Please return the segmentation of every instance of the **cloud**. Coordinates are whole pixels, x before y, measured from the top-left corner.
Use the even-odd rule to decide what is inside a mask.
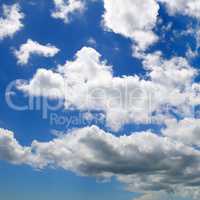
[[[159,193],[153,192],[155,193],[148,193],[143,195],[139,197],[134,199],[135,200],[162,200],[160,199],[165,200],[171,200],[171,196],[166,194],[165,192],[157,192]]]
[[[92,37],[91,37],[87,40],[87,44],[91,46],[96,46],[97,44],[96,40]]]
[[[50,45],[52,44],[43,45],[37,42],[30,39],[28,39],[26,43],[21,45],[19,49],[20,50],[15,50],[14,53],[18,61],[18,64],[24,65],[28,63],[29,60],[31,55],[38,55],[46,57],[52,57],[56,55],[60,50],[54,46]]]
[[[168,13],[171,15],[175,15],[177,14],[184,15],[195,18],[198,20],[200,19],[200,2],[197,0],[187,0],[189,1],[181,0],[172,1],[170,0],[134,0],[136,1],[128,0],[123,1],[119,0],[104,0],[104,8],[105,10],[103,16],[103,24],[105,29],[107,30],[131,39],[133,42],[132,50],[133,48],[133,56],[140,58],[144,58],[145,56],[144,52],[148,49],[148,47],[157,42],[159,38],[154,32],[154,28],[155,28],[158,20],[160,4],[166,5]]]
[[[20,10],[20,8],[18,4],[13,4],[15,5],[3,5],[2,8],[2,12],[3,16],[0,19],[0,40],[1,40],[8,37],[13,37],[15,33],[22,29],[24,25],[23,25],[21,21],[24,17],[24,15]]]
[[[0,159],[6,161],[8,161],[14,164],[24,164],[22,163],[26,162],[26,156],[30,155],[29,154],[29,148],[23,147],[22,147],[14,137],[14,136],[13,132],[4,129],[0,129]]]
[[[197,57],[198,56],[198,52],[200,47],[200,28],[198,23],[195,27],[189,26],[186,31],[183,31],[182,35],[184,35],[188,36],[188,35],[192,37],[196,40],[195,49],[193,46],[193,49],[190,43],[188,43],[188,48],[186,53],[186,57],[187,55],[188,59],[192,59]]]
[[[72,15],[75,13],[80,13],[85,9],[85,5],[83,0],[70,0],[66,1],[62,0],[53,0],[55,5],[55,9],[52,13],[52,17],[54,18],[61,19],[66,23],[69,23]]]
[[[174,15],[178,14],[185,15],[192,17],[193,17],[199,20],[200,18],[200,2],[197,0],[186,0],[188,1],[182,0],[178,0],[174,1],[168,0],[158,0],[158,2],[164,3],[166,6],[169,13],[169,14]]]
[[[200,119],[189,118],[185,118],[182,120],[178,121],[174,119],[168,120],[166,122],[167,128],[163,130],[163,134],[168,137],[170,137],[176,140],[183,142],[185,144],[191,145],[195,145],[200,146]]]
[[[57,90],[57,97],[65,99],[65,109],[73,108],[81,111],[92,110],[105,112],[107,125],[117,132],[124,124],[133,123],[140,123],[149,124],[153,113],[155,118],[160,119],[160,114],[164,111],[169,114],[171,109],[179,114],[184,116],[192,114],[191,111],[192,106],[199,103],[199,99],[195,91],[196,85],[193,86],[193,80],[197,73],[195,69],[190,66],[186,59],[179,57],[174,57],[169,60],[163,59],[160,52],[152,54],[147,54],[143,61],[144,69],[147,71],[145,79],[136,75],[131,76],[117,77],[113,75],[111,66],[101,59],[101,55],[95,49],[88,47],[84,47],[77,52],[74,60],[68,61],[63,65],[59,65],[55,71],[39,69],[31,80],[24,84],[18,85],[18,89],[34,96],[54,97]]]
[[[159,4],[154,0],[123,0],[125,1],[117,0],[104,0],[104,5],[105,11],[103,17],[103,23],[106,29],[110,30],[116,33],[131,39],[136,43],[135,52],[142,51],[146,50],[149,46],[158,40],[158,38],[152,31],[156,24],[158,15],[159,8]]]
[[[31,81],[30,80],[29,84],[24,83],[20,83],[17,85],[18,89],[26,93],[29,93],[29,95],[34,96],[43,96],[48,97],[53,99],[58,98],[64,98],[64,90],[65,92],[64,80],[62,76],[61,75],[50,70],[43,69],[41,68],[42,69],[37,69],[37,71],[35,75]]]
[[[71,171],[79,175],[99,178],[108,179],[114,176],[123,183],[127,184],[128,189],[137,192],[150,192],[154,191],[179,193],[179,188],[184,189],[189,192],[195,191],[199,191],[200,154],[199,151],[166,137],[159,136],[150,132],[145,132],[133,133],[128,136],[123,136],[117,137],[94,126],[74,130],[65,135],[62,135],[48,142],[41,142],[35,141],[28,147],[24,147],[19,144],[14,137],[13,133],[4,129],[0,129],[0,155],[1,159],[17,164],[26,164],[41,169],[47,167],[60,168]]]

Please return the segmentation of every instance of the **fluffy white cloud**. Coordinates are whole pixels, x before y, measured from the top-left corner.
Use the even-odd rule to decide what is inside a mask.
[[[52,17],[64,20],[65,23],[69,23],[71,15],[72,15],[77,12],[79,12],[79,13],[83,11],[85,6],[84,5],[84,1],[82,0],[66,0],[68,1],[62,0],[53,0],[55,5],[55,9],[52,13]]]
[[[125,1],[117,0],[104,0],[104,5],[105,11],[103,15],[103,22],[105,29],[112,31],[115,33],[120,34],[134,41],[133,48],[133,56],[140,58],[145,57],[144,52],[148,47],[158,41],[159,37],[153,31],[156,26],[157,21],[159,14],[159,4],[165,4],[169,13],[172,15],[178,14],[185,15],[199,19],[200,19],[200,4],[199,0],[187,0],[189,1],[181,0],[174,0],[176,1],[168,0],[123,0]]]
[[[23,147],[22,147],[14,137],[14,136],[13,132],[3,129],[0,128],[0,159],[3,160],[8,161],[15,164],[22,164],[26,162],[26,157],[30,152],[29,153],[29,148]]]
[[[65,135],[62,135],[48,142],[41,142],[35,141],[28,147],[22,147],[15,139],[12,132],[0,128],[0,153],[1,159],[18,164],[27,164],[39,168],[51,167],[56,168],[62,168],[65,170],[69,170],[79,175],[85,176],[89,176],[108,179],[114,176],[120,181],[127,184],[127,187],[131,190],[138,192],[158,191],[163,192],[174,192],[179,193],[179,188],[183,189],[189,193],[195,192],[199,192],[200,152],[179,142],[175,142],[168,138],[159,136],[149,132],[132,133],[130,136],[123,136],[117,137],[100,129],[95,126],[74,130]]]
[[[103,17],[103,21],[104,25],[107,29],[124,36],[130,38],[136,42],[135,52],[144,50],[158,39],[156,35],[152,31],[156,24],[159,8],[159,4],[154,0],[123,0],[125,1],[117,0],[104,0],[104,5],[105,11]]]
[[[46,57],[52,57],[56,55],[59,51],[59,49],[54,46],[50,45],[52,44],[43,45],[35,41],[33,41],[30,39],[28,39],[26,43],[21,45],[19,49],[20,50],[15,50],[14,53],[17,59],[19,64],[24,65],[28,63],[30,56],[34,54]]]
[[[142,58],[146,56],[145,55],[144,51],[151,45],[156,42],[157,42],[158,38],[152,31],[147,32],[143,31],[135,31],[133,35],[134,37],[135,44],[132,45],[133,55],[134,56],[138,58]]]
[[[158,2],[164,3],[167,7],[168,10],[171,15],[179,14],[184,15],[188,15],[188,16],[197,18],[199,21],[200,17],[200,1],[198,0],[186,0],[188,1],[182,0],[174,0],[176,1],[168,0],[158,0]]]
[[[200,119],[189,118],[185,118],[185,119],[178,121],[174,119],[170,119],[166,121],[167,128],[163,130],[163,134],[168,137],[170,137],[174,139],[182,142],[189,145],[195,145],[199,146],[200,144]]]
[[[65,87],[64,84],[64,80],[62,76],[61,75],[50,70],[42,69],[38,69],[35,75],[28,85],[25,83],[19,83],[17,87],[21,90],[26,93],[28,93],[33,96],[43,96],[51,98],[64,98],[64,91]]]
[[[18,85],[18,88],[31,95],[38,96],[54,97],[55,91],[57,91],[57,97],[65,98],[65,106],[67,109],[72,107],[82,111],[91,110],[101,111],[105,112],[108,126],[115,130],[120,129],[124,124],[131,123],[150,123],[150,117],[152,113],[160,113],[163,111],[167,112],[167,108],[172,108],[181,115],[186,115],[191,114],[190,110],[193,103],[198,100],[193,87],[193,79],[196,74],[196,70],[192,68],[184,58],[179,57],[175,57],[169,60],[164,59],[159,52],[154,54],[147,54],[143,62],[144,66],[147,71],[146,77],[149,78],[143,79],[136,75],[132,76],[116,77],[112,75],[112,67],[106,64],[106,62],[101,60],[100,55],[97,51],[92,48],[85,47],[76,53],[74,61],[67,61],[65,65],[58,67],[57,72],[41,69],[36,73],[32,80],[25,84]],[[192,100],[190,101],[191,96]]]
[[[17,32],[24,27],[21,21],[24,17],[24,15],[20,10],[20,8],[18,4],[14,4],[14,5],[7,6],[9,5],[3,5],[2,8],[3,13],[2,11],[3,16],[0,19],[0,40],[1,40],[7,37],[11,37]]]
[[[193,80],[193,79],[197,73],[196,69],[195,69],[191,67],[186,59],[182,57],[173,57],[169,60],[162,58],[162,56],[161,52],[156,52],[152,54],[147,54],[145,58],[143,60],[144,68],[149,71],[149,75],[152,81],[157,83],[158,84],[166,85],[167,86],[171,88],[176,88],[191,87]]]

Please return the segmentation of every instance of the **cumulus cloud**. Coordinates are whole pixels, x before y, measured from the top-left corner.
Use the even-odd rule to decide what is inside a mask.
[[[48,70],[41,68],[42,69],[38,69],[35,75],[29,84],[23,83],[19,83],[17,86],[20,90],[33,96],[43,96],[48,97],[53,99],[58,98],[64,98],[64,90],[65,92],[64,80],[62,76],[61,75],[50,70]]]
[[[156,24],[159,8],[159,4],[154,0],[123,0],[125,1],[117,0],[104,0],[104,5],[105,11],[103,17],[103,23],[106,29],[113,31],[115,33],[120,34],[135,41],[136,48],[135,46],[134,49],[136,54],[139,51],[143,51],[152,44],[158,40],[158,38],[152,31]]]
[[[3,160],[8,161],[14,164],[24,164],[22,163],[26,162],[26,157],[29,153],[29,148],[23,147],[22,147],[14,137],[14,136],[13,132],[4,129],[0,129],[0,159]]]
[[[172,15],[179,14],[183,15],[187,15],[191,17],[193,17],[199,20],[200,18],[200,1],[198,0],[186,0],[188,1],[182,0],[177,0],[173,1],[169,0],[159,0],[157,1],[165,4],[167,8],[169,13]]]
[[[179,192],[179,188],[189,191],[199,191],[199,174],[200,170],[199,166],[200,158],[200,152],[179,142],[175,142],[168,138],[156,135],[150,132],[133,133],[129,136],[123,136],[117,137],[100,129],[95,126],[74,130],[65,135],[62,135],[48,142],[40,142],[34,140],[30,147],[24,147],[19,144],[14,137],[13,133],[4,129],[0,129],[0,153],[1,159],[17,164],[27,164],[34,167],[41,168],[49,167],[58,168],[62,168],[65,170],[69,170],[79,175],[86,176],[90,176],[98,178],[108,179],[114,176],[123,183],[127,184],[128,189],[139,192],[157,191],[164,192]]]
[[[30,39],[28,39],[26,43],[21,45],[19,49],[20,50],[15,50],[14,53],[17,59],[19,64],[23,65],[27,64],[32,54],[37,55],[38,55],[46,57],[52,57],[56,55],[59,51],[59,49],[52,45],[51,44],[43,45],[37,42]]]
[[[181,115],[189,115],[192,104],[197,104],[199,100],[195,94],[195,90],[192,86],[194,78],[197,72],[188,64],[187,60],[181,57],[174,57],[169,60],[163,59],[160,52],[152,54],[148,54],[143,61],[144,67],[147,71],[146,77],[149,78],[144,79],[136,75],[131,76],[117,77],[113,76],[112,67],[102,60],[100,55],[95,49],[87,47],[83,47],[76,55],[73,61],[68,61],[63,65],[59,65],[55,72],[43,69],[39,69],[32,79],[27,83],[18,85],[18,89],[22,90],[30,95],[50,97],[57,91],[59,97],[64,99],[66,109],[73,107],[74,108],[82,111],[89,110],[103,111],[106,115],[106,119],[108,126],[115,130],[119,130],[124,124],[133,123],[149,123],[152,113],[159,113],[168,108],[173,108]]]
[[[161,131],[161,137],[149,131],[145,132],[133,133],[128,136],[117,137],[100,129],[95,126],[76,130],[63,137],[54,140],[47,143],[33,142],[32,147],[36,153],[34,158],[40,166],[57,166],[84,176],[91,176],[108,179],[114,176],[121,182],[127,185],[127,190],[149,193],[140,198],[159,198],[160,191],[170,193],[175,193],[182,196],[193,196],[194,199],[199,199],[199,166],[200,152],[192,145],[199,145],[199,120],[185,117],[192,115],[191,110],[192,106],[199,103],[198,83],[193,84],[193,79],[197,75],[197,71],[189,65],[186,59],[179,57],[174,57],[168,60],[163,58],[161,52],[156,52],[151,54],[147,54],[143,61],[144,68],[147,72],[145,80],[135,75],[133,76],[115,77],[112,72],[112,67],[102,60],[100,54],[92,48],[85,47],[76,53],[74,60],[68,61],[63,65],[59,65],[53,76],[46,76],[53,81],[55,75],[61,77],[66,90],[63,94],[66,108],[74,107],[80,110],[101,110],[105,113],[108,126],[116,131],[126,123],[149,123],[146,119],[148,116],[148,103],[150,99],[152,100],[150,112],[154,113],[153,117],[161,124],[167,126]],[[23,86],[29,88],[26,92],[33,96],[31,84],[37,88],[43,88],[43,85],[38,85],[38,77],[37,72],[31,81]],[[171,115],[170,112],[174,112],[185,119],[181,121]],[[42,93],[36,94],[46,96],[50,93],[51,86]],[[126,95],[131,93],[131,101]]]
[[[79,13],[83,11],[85,7],[84,2],[83,0],[66,0],[68,1],[62,0],[53,0],[55,5],[55,9],[52,13],[52,17],[56,18],[61,19],[66,23],[69,23],[70,19],[73,14],[78,12]]]
[[[195,145],[199,146],[200,144],[200,119],[189,118],[185,118],[182,120],[178,121],[174,119],[170,119],[166,121],[167,128],[163,130],[163,134],[174,139],[182,142],[189,145]]]
[[[151,45],[155,43],[159,40],[159,37],[154,33],[154,29],[158,20],[160,4],[165,4],[170,15],[174,15],[179,14],[184,15],[195,18],[198,20],[200,19],[200,2],[197,0],[187,0],[189,1],[181,0],[174,0],[176,1],[168,0],[133,0],[135,1],[129,0],[123,0],[125,1],[117,0],[104,0],[104,8],[105,10],[103,16],[103,24],[106,30],[108,30],[121,35],[125,37],[129,38],[134,42],[132,47],[134,56],[140,58],[145,57],[144,51]]]
[[[3,5],[2,8],[2,15],[3,15],[0,19],[0,40],[4,39],[5,38],[14,36],[15,33],[22,29],[24,25],[22,23],[22,19],[24,18],[24,14],[20,11],[20,8],[18,4],[13,4],[15,5]]]

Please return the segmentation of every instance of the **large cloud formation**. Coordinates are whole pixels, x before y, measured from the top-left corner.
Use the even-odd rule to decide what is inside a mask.
[[[199,197],[200,152],[193,148],[165,137],[148,132],[133,133],[129,136],[123,136],[117,137],[100,129],[96,126],[92,126],[72,131],[66,135],[61,136],[49,142],[41,142],[35,141],[28,147],[24,147],[19,144],[14,137],[13,133],[4,129],[0,129],[0,158],[16,164],[27,164],[36,168],[53,167],[57,167],[72,171],[78,175],[87,176],[92,176],[98,178],[108,179],[114,176],[123,183],[127,184],[128,189],[132,191],[144,192],[153,191],[174,192],[180,195],[182,191],[190,193],[196,198]]]
[[[134,55],[140,58],[146,73],[143,77],[138,75],[114,76],[113,67],[109,65],[95,49],[90,47],[83,47],[76,53],[74,59],[66,61],[64,65],[59,65],[52,69],[39,68],[30,80],[23,82],[18,82],[17,89],[31,96],[41,96],[53,99],[63,99],[65,109],[76,109],[82,112],[87,111],[97,111],[105,114],[106,124],[114,131],[118,131],[126,124],[148,124],[155,123],[163,127],[159,134],[151,131],[139,132],[134,132],[127,136],[126,135],[118,137],[95,126],[72,130],[48,142],[33,141],[30,146],[22,146],[15,138],[13,132],[0,128],[0,158],[14,164],[26,164],[36,168],[42,169],[46,167],[61,168],[68,170],[82,176],[90,176],[101,179],[109,179],[113,176],[126,185],[129,191],[145,193],[138,200],[168,199],[170,193],[182,196],[189,196],[195,199],[200,199],[200,139],[199,135],[200,129],[200,121],[194,117],[194,107],[200,104],[200,84],[194,81],[199,74],[197,70],[184,57],[174,56],[165,59],[160,51],[147,53],[147,48],[158,40],[158,36],[154,32],[159,14],[159,5],[164,3],[170,15],[182,14],[199,20],[199,2],[195,0],[184,1],[180,0],[173,1],[169,0],[104,0],[104,13],[102,17],[104,28],[132,40],[133,44]],[[63,19],[67,24],[70,20],[69,15],[83,10],[83,1],[77,0],[66,1],[54,0],[56,9],[52,15],[53,17]],[[27,62],[31,53],[38,53],[49,57],[48,48],[37,43],[31,42],[35,48],[33,52],[25,49],[32,49],[30,43],[24,44],[18,54],[18,58],[21,63]],[[54,50],[50,56],[54,55],[57,50],[51,46]]]
[[[143,59],[143,65],[147,72],[145,78],[140,77],[136,75],[120,77],[115,77],[112,72],[112,67],[108,65],[106,61],[101,59],[101,55],[94,48],[84,47],[76,53],[74,60],[68,61],[64,65],[60,65],[54,70],[38,69],[36,73],[32,79],[26,83],[18,84],[18,89],[30,95],[64,99],[66,109],[91,110],[97,110],[105,113],[107,123],[114,131],[118,131],[124,124],[129,123],[152,123],[148,120],[149,114],[155,122],[165,126],[159,135],[149,131],[143,132],[133,133],[129,136],[125,136],[117,137],[100,129],[95,126],[74,130],[66,135],[45,143],[34,141],[28,151],[29,152],[25,163],[42,168],[47,166],[60,167],[74,172],[78,175],[109,179],[114,176],[121,182],[127,185],[127,189],[147,194],[140,198],[151,198],[151,191],[156,192],[156,197],[161,192],[170,193],[185,196],[192,195],[193,199],[198,199],[200,195],[199,187],[200,153],[198,149],[200,142],[198,134],[200,129],[198,120],[194,118],[193,107],[199,104],[200,100],[199,95],[199,84],[194,82],[194,79],[198,73],[183,57],[174,57],[168,60],[163,58],[161,52],[157,52],[149,54]]]
[[[74,61],[67,61],[65,65],[59,65],[55,71],[43,69],[38,69],[36,73],[32,79],[26,83],[18,84],[18,89],[32,96],[42,96],[52,98],[60,98],[65,100],[65,108],[68,109],[72,107],[81,111],[90,110],[103,111],[106,115],[107,125],[117,132],[123,125],[130,123],[137,123],[148,124],[153,119],[156,123],[161,120],[164,112],[169,114],[172,109],[180,115],[192,117],[192,107],[199,104],[199,100],[198,91],[199,85],[192,82],[197,73],[195,69],[191,67],[185,58],[179,57],[174,57],[169,60],[163,59],[160,52],[146,55],[145,60],[143,60],[144,67],[147,71],[146,77],[149,78],[144,79],[136,75],[131,76],[117,77],[113,76],[112,67],[106,64],[106,61],[102,61],[99,54],[94,48],[84,47],[76,54]],[[163,118],[164,121],[169,117],[165,115]]]

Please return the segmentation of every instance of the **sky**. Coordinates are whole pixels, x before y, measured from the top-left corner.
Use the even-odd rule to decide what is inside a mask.
[[[5,200],[23,200],[27,199],[48,200],[60,199],[87,200],[106,200],[110,199],[121,200],[196,200],[200,198],[200,98],[199,69],[200,59],[199,55],[200,45],[200,0],[43,0],[0,0],[0,141],[0,197]]]

